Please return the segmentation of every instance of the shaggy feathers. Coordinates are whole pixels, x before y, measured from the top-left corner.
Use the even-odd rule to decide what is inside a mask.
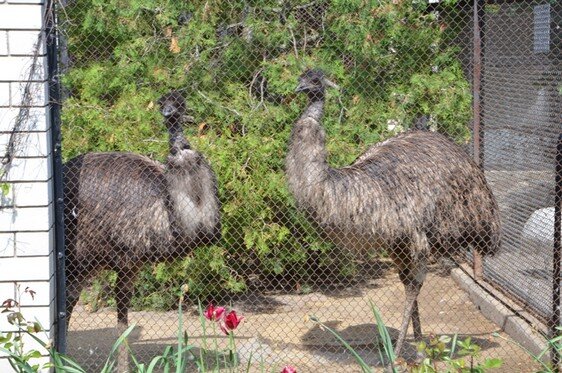
[[[335,169],[328,165],[325,147],[325,132],[321,124],[323,112],[326,80],[321,72],[313,69],[300,76],[297,91],[306,93],[310,103],[292,129],[286,161],[286,172],[289,187],[298,205],[321,230],[328,239],[339,246],[358,253],[386,249],[398,268],[400,277],[406,289],[406,306],[400,335],[396,347],[396,355],[400,352],[411,316],[414,324],[414,333],[417,339],[421,338],[417,297],[425,276],[427,262],[433,257],[453,255],[470,246],[485,254],[495,253],[500,248],[500,225],[498,207],[482,171],[463,150],[442,135],[427,131],[411,131],[374,145],[349,166]]]
[[[119,280],[126,288],[116,288],[116,293],[119,323],[127,323],[127,309],[132,292],[133,281],[142,265],[150,262],[171,260],[185,256],[196,246],[217,240],[220,234],[220,220],[216,178],[203,155],[191,149],[189,143],[182,133],[182,120],[185,110],[185,103],[179,92],[172,92],[158,101],[169,133],[170,153],[164,165],[141,155],[120,152],[84,154],[71,160],[64,165],[67,251],[68,309],[69,316],[86,281],[104,269],[116,269]]]
[[[329,168],[324,149],[324,130],[312,118],[298,122],[293,131],[288,159],[286,164],[289,186],[300,207],[307,211],[317,224],[328,230],[345,228],[354,234],[372,236],[373,244],[366,247],[352,247],[353,251],[377,250],[375,242],[385,242],[384,247],[390,247],[416,231],[426,232],[431,245],[429,253],[441,255],[454,252],[475,241],[478,236],[488,238],[485,245],[478,243],[477,248],[484,253],[497,250],[499,246],[499,218],[495,202],[479,168],[463,151],[443,136],[435,133],[413,131],[400,135],[370,148],[351,165],[339,169]]]

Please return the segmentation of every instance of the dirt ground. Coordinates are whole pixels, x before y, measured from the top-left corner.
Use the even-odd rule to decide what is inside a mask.
[[[253,367],[251,371],[260,371],[260,365],[265,366],[267,372],[280,372],[283,366],[289,364],[297,367],[299,372],[359,372],[360,369],[351,356],[329,333],[310,321],[309,315],[313,315],[329,326],[337,330],[359,353],[372,367],[380,368],[376,324],[368,303],[369,299],[379,308],[393,338],[397,338],[404,298],[403,288],[396,274],[390,272],[386,276],[369,281],[365,284],[329,292],[316,292],[304,295],[280,294],[250,295],[231,304],[244,319],[236,332],[236,345],[243,372],[251,356]],[[487,357],[502,358],[503,366],[496,372],[531,372],[537,370],[530,358],[513,345],[490,334],[502,331],[495,325],[488,321],[470,301],[467,294],[458,288],[450,277],[431,273],[427,278],[419,298],[422,327],[425,338],[430,334],[459,334],[460,338],[468,336],[482,348],[481,360]],[[68,339],[68,353],[75,358],[90,372],[97,372],[104,362],[113,343],[117,337],[115,312],[110,308],[91,314],[79,305],[70,324]],[[147,362],[177,340],[178,322],[178,312],[144,312],[130,312],[130,322],[137,325],[130,340],[132,348],[141,361]],[[216,352],[215,341],[219,350],[227,345],[228,341],[221,332],[208,325],[205,339],[195,308],[183,313],[183,324],[192,344]],[[403,354],[407,360],[415,359],[416,350],[413,342],[410,338]]]

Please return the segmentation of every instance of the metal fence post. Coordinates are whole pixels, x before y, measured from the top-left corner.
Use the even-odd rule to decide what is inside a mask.
[[[45,32],[47,48],[47,53],[49,88],[49,114],[51,126],[51,139],[53,146],[53,177],[54,187],[55,241],[56,263],[56,322],[55,326],[56,330],[55,343],[57,352],[66,353],[66,331],[67,327],[66,312],[66,294],[64,228],[64,204],[61,147],[60,112],[60,88],[58,58],[58,37],[56,20],[55,1],[51,0],[46,4],[45,13]]]
[[[483,20],[484,0],[474,0],[473,3],[473,130],[474,160],[483,168],[483,162],[481,154],[481,107],[482,103],[481,90],[483,47]],[[473,252],[473,277],[480,280],[483,276],[483,260],[481,255],[475,249]]]
[[[554,219],[553,277],[552,315],[550,325],[550,338],[554,338],[562,333],[556,328],[561,326],[561,273],[562,247],[561,243],[562,215],[561,217],[562,209],[562,133],[558,140],[556,158],[555,214]],[[554,346],[551,346],[551,353],[552,363],[555,371],[559,371],[558,366],[560,362],[560,357]]]

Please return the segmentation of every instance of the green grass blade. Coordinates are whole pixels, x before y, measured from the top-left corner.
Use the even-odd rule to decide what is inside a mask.
[[[250,369],[253,355],[253,351],[251,351],[249,357],[245,372],[248,373],[250,372]]]
[[[396,359],[390,335],[382,319],[380,312],[370,299],[369,303],[377,324],[378,333],[383,343],[384,351],[393,372],[396,372],[396,367],[395,369],[394,363]]]
[[[72,367],[68,366],[62,366],[55,364],[55,370],[57,373],[61,372],[68,373],[85,373],[85,369],[84,371],[81,367],[77,368]]]
[[[316,317],[311,315],[310,320],[318,324],[323,328],[331,333],[346,349],[350,352],[357,362],[361,367],[364,373],[372,373],[372,370],[370,368],[357,352],[353,349],[354,348],[342,338],[336,331],[319,321]]]
[[[135,358],[134,354],[128,345],[127,344],[127,348],[130,356],[135,368],[135,372],[139,373],[144,372],[144,364],[140,364],[136,357]]]
[[[451,345],[450,356],[449,354],[450,359],[454,359],[454,355],[456,350],[458,338],[458,333],[455,333],[452,340]]]
[[[76,369],[71,367],[65,366],[62,367],[55,365],[55,371],[58,373],[84,373],[85,371],[80,368],[81,369]]]
[[[153,358],[147,368],[147,373],[152,373],[156,368],[159,363],[161,363],[161,361],[165,361],[165,357],[163,356],[157,356]]]
[[[176,359],[176,373],[183,373],[181,369],[182,369],[183,365],[182,362],[183,354],[182,356],[183,350],[183,323],[182,306],[182,302],[180,299],[178,310],[178,324],[179,322],[178,331],[178,343]]]
[[[207,344],[206,323],[203,309],[201,303],[201,302],[198,298],[198,310],[199,318],[202,329],[203,334],[202,341],[202,348],[200,348],[199,359],[199,363],[201,367],[200,369],[202,373],[206,372],[205,361],[204,353],[207,349]],[[218,356],[217,358],[217,363],[218,361]]]
[[[118,349],[122,344],[126,342],[126,340],[136,325],[137,324],[132,324],[134,325],[129,326],[119,337],[113,345],[111,349],[107,359],[102,370],[103,373],[106,372],[111,372],[113,366],[112,359],[114,355]]]

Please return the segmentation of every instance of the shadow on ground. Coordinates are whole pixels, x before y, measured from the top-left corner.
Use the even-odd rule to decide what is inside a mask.
[[[397,339],[404,303],[404,289],[394,272],[378,279],[374,285],[356,285],[357,289],[345,289],[304,294],[287,293],[247,294],[232,301],[231,305],[246,318],[236,331],[236,345],[241,364],[246,365],[251,356],[253,366],[262,364],[271,371],[288,364],[297,366],[300,372],[315,372],[325,368],[334,372],[341,368],[348,372],[360,371],[351,354],[335,340],[333,336],[309,320],[314,315],[336,331],[372,366],[380,366],[378,332],[369,304],[371,300],[379,309],[392,338]],[[428,334],[469,336],[482,350],[481,360],[488,358],[502,358],[505,367],[497,371],[529,371],[533,364],[530,358],[504,340],[490,339],[491,334],[498,331],[498,327],[486,319],[470,300],[469,296],[457,287],[450,277],[430,272],[419,297],[422,328],[427,338]],[[106,308],[92,314],[79,304],[71,320],[68,339],[69,353],[89,372],[97,372],[103,365],[117,336],[115,311]],[[138,325],[132,334],[130,343],[137,359],[146,363],[177,342],[177,333],[180,326],[178,312],[132,311],[128,322]],[[228,347],[228,339],[218,330],[212,331],[212,324],[207,327],[207,348],[204,344],[203,333],[195,307],[191,307],[183,313],[182,329],[188,334],[190,343],[204,350],[222,351]],[[403,357],[411,361],[416,357],[416,345],[409,334]],[[217,349],[213,346],[213,335],[217,337]],[[206,355],[217,361],[212,352]]]

